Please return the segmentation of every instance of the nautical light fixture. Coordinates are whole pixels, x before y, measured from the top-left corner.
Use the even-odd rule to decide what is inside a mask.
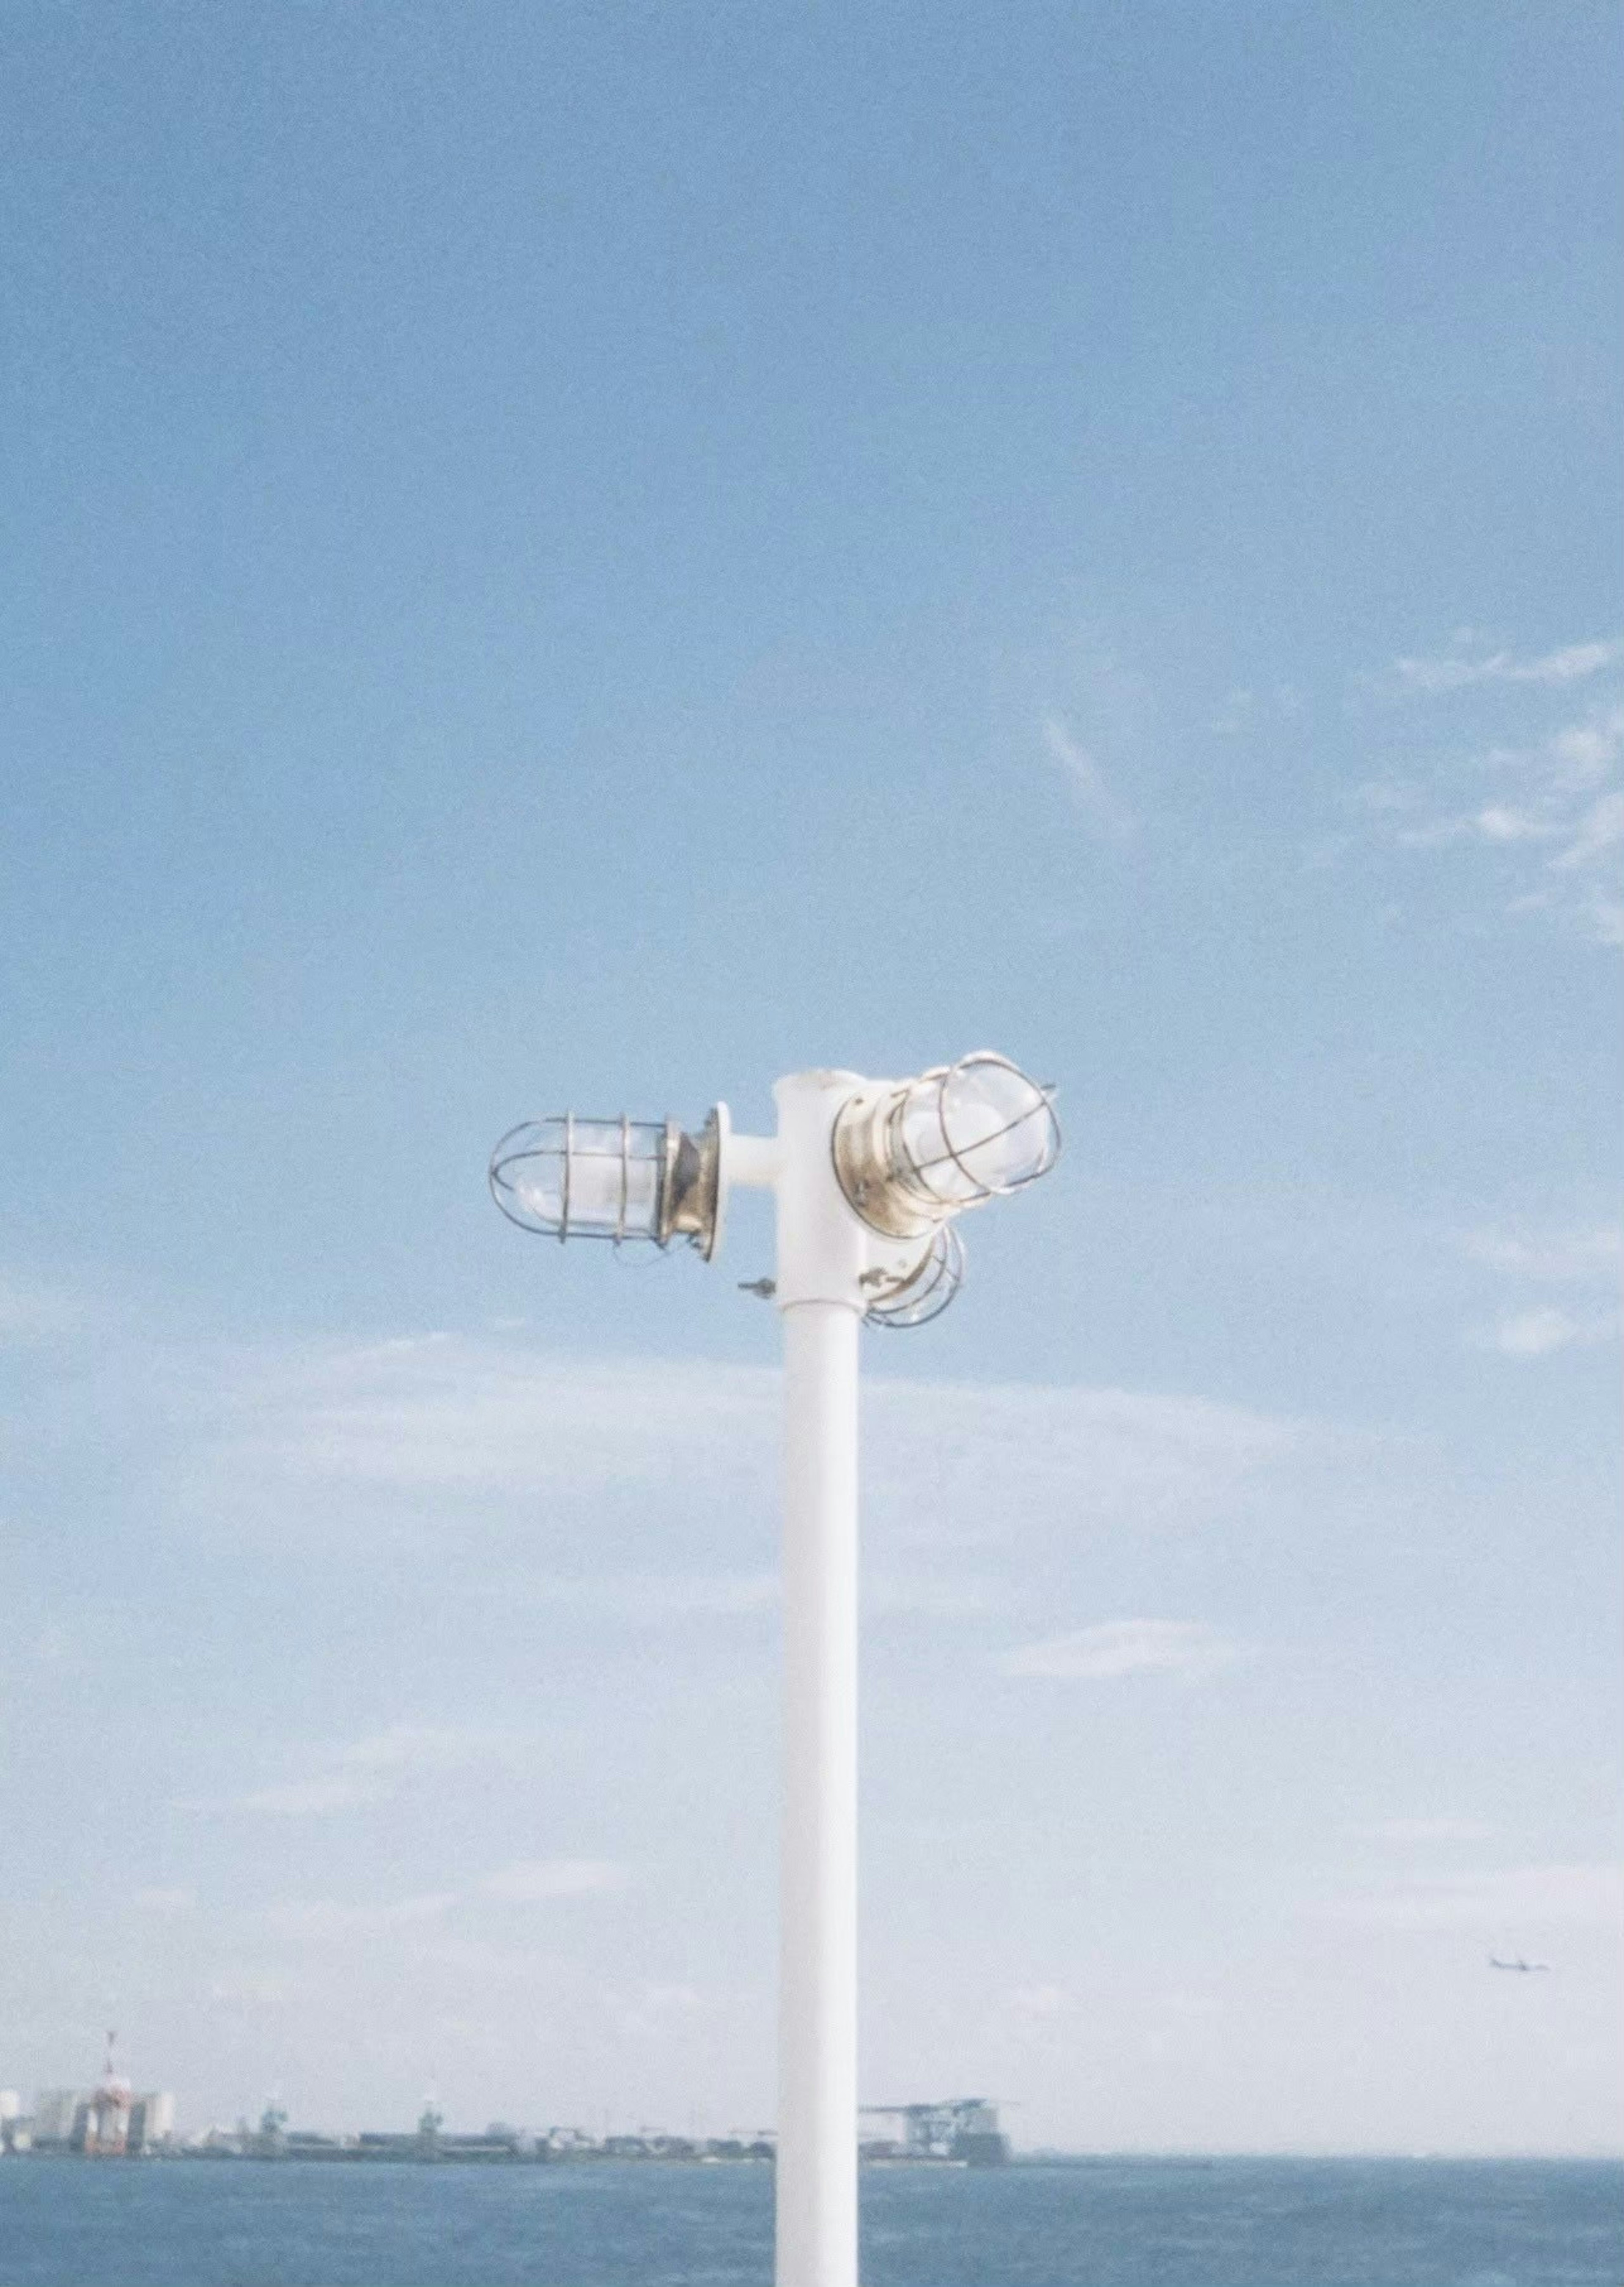
[[[709,1261],[720,1246],[730,1186],[769,1190],[777,1207],[774,1274],[742,1283],[776,1303],[784,1342],[783,1816],[780,1848],[779,2106],[775,2180],[777,2287],[857,2287],[857,1647],[858,1327],[923,1326],[948,1304],[961,1284],[964,1257],[955,1219],[965,1209],[1026,1187],[1055,1164],[1060,1140],[1050,1093],[1001,1056],[983,1051],[904,1081],[867,1080],[845,1071],[811,1071],[779,1080],[775,1136],[735,1136],[721,1104],[695,1137],[671,1122],[551,1118],[511,1129],[493,1152],[488,1178],[497,1206],[519,1227],[562,1240],[579,1236],[662,1248],[685,1237]]]
[[[675,1237],[685,1237],[709,1261],[721,1239],[723,1194],[719,1171],[729,1122],[725,1107],[714,1107],[698,1137],[689,1136],[675,1123],[586,1119],[568,1113],[513,1128],[496,1145],[488,1168],[491,1192],[501,1211],[521,1228],[563,1240],[579,1236],[609,1240],[614,1246],[643,1241],[664,1249]]]
[[[877,1266],[865,1274],[871,1294],[864,1316],[865,1323],[882,1327],[908,1329],[926,1324],[946,1310],[958,1292],[964,1278],[965,1251],[955,1228],[949,1222],[935,1229],[923,1252],[910,1264],[905,1260],[894,1272]]]
[[[1050,1089],[1032,1080],[1005,1057],[978,1051],[906,1083],[873,1085],[850,1096],[835,1120],[832,1142],[836,1176],[847,1201],[870,1228],[890,1236],[909,1237],[934,1230],[954,1213],[1026,1187],[1054,1165],[1061,1141]]]

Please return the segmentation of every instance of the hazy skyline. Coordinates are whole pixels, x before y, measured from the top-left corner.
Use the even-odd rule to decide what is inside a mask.
[[[723,1261],[635,1267],[519,1239],[484,1196],[485,1154],[512,1121],[556,1109],[769,1123],[772,1079],[813,1063],[898,1073],[986,1044],[1058,1081],[1066,1156],[1021,1215],[970,1222],[967,1289],[938,1326],[866,1349],[865,2095],[994,2094],[1018,2142],[1140,2148],[1613,2150],[1619,2142],[1618,948],[1624,940],[1624,614],[1619,570],[1618,8],[1244,6],[444,10],[20,9],[11,22],[0,168],[6,205],[4,1095],[0,2086],[93,2077],[107,2024],[139,2085],[174,2086],[187,2125],[281,2097],[299,2124],[408,2125],[432,2084],[450,2120],[753,2127],[772,2112],[777,1329],[737,1284],[766,1268],[760,1201],[740,1200]],[[1496,1978],[1490,1952],[1549,1960],[1549,1977]]]

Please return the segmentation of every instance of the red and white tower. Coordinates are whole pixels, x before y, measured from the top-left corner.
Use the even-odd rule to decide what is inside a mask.
[[[117,2072],[115,2063],[115,2030],[109,2030],[103,2074],[92,2093],[85,2111],[83,2149],[87,2156],[123,2156],[127,2150],[132,2095],[131,2083]]]

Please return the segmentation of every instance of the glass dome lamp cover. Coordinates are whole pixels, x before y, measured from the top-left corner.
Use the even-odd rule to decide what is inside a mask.
[[[675,1123],[582,1118],[570,1112],[519,1125],[499,1139],[489,1162],[489,1185],[496,1206],[519,1228],[558,1239],[591,1237],[614,1245],[649,1244],[664,1250],[676,1237],[685,1237],[709,1261],[720,1239],[721,1163],[729,1126],[725,1105],[717,1105],[696,1138]]]
[[[1059,1154],[1060,1135],[1050,1088],[1031,1079],[1007,1057],[981,1050],[904,1083],[857,1092],[843,1107],[835,1122],[832,1144],[837,1178],[849,1204],[869,1226],[890,1236],[919,1236],[963,1209],[1024,1188],[1050,1169]]]
[[[965,1250],[955,1227],[950,1222],[938,1225],[924,1249],[914,1262],[893,1272],[872,1271],[866,1276],[872,1294],[865,1313],[865,1323],[877,1326],[905,1330],[927,1324],[943,1312],[956,1296],[964,1278]]]

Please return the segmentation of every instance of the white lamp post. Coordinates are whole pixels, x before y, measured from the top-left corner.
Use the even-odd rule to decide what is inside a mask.
[[[683,1236],[709,1261],[719,1248],[731,1186],[769,1188],[777,1199],[777,1274],[755,1288],[775,1297],[784,1328],[783,1752],[776,2287],[857,2287],[857,1334],[860,1325],[919,1326],[947,1306],[962,1280],[963,1254],[953,1222],[963,1210],[1024,1187],[1053,1166],[1060,1142],[1050,1091],[993,1053],[978,1053],[905,1082],[866,1080],[846,1072],[812,1071],[779,1080],[777,1137],[734,1136],[725,1106],[717,1105],[697,1137],[669,1123],[554,1118],[511,1130],[493,1153],[489,1181],[498,1206],[521,1227],[563,1239],[579,1236],[662,1246]]]

